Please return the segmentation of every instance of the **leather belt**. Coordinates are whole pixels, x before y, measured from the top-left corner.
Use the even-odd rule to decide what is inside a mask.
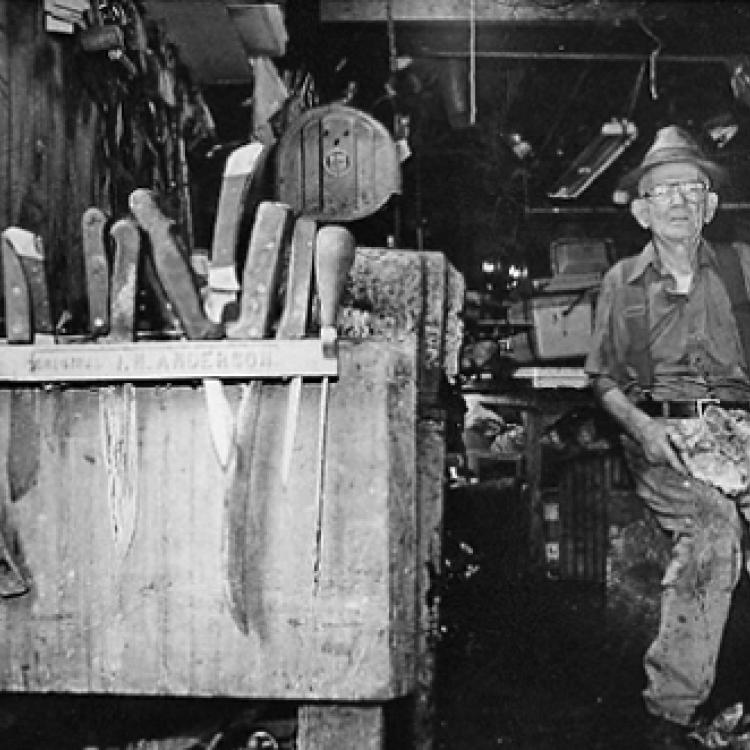
[[[636,406],[643,411],[653,417],[682,418],[701,417],[707,406],[716,405],[726,409],[740,409],[750,411],[750,401],[728,401],[709,398],[708,399],[669,401],[646,400],[637,402]]]

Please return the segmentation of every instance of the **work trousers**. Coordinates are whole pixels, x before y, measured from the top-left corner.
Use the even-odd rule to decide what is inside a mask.
[[[688,724],[699,706],[706,700],[714,683],[717,659],[734,589],[739,579],[742,563],[742,526],[740,515],[748,516],[749,497],[729,498],[714,487],[681,474],[667,466],[648,463],[639,447],[628,438],[623,438],[625,456],[634,478],[637,494],[653,512],[659,524],[672,537],[671,559],[662,581],[661,616],[658,634],[646,653],[644,662],[647,680],[644,698],[648,712],[681,724]]]

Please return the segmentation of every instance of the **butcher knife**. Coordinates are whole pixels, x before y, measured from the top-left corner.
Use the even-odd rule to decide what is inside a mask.
[[[283,312],[276,334],[276,339],[298,339],[304,337],[307,326],[311,292],[316,223],[313,219],[299,217],[294,224],[287,277],[286,298]],[[288,392],[284,437],[280,462],[282,484],[286,486],[290,473],[292,452],[294,448],[302,387],[302,376],[295,376],[291,380]]]
[[[355,256],[355,239],[346,228],[334,224],[321,228],[317,234],[314,260],[315,264],[315,275],[320,307],[320,336],[324,351],[334,357],[337,346],[337,311],[348,273],[353,264]],[[322,533],[326,476],[327,427],[330,379],[326,376],[322,379],[319,419],[318,454],[318,473],[316,487],[316,506],[317,514],[315,536],[315,550],[313,574],[314,593],[318,591],[321,569]]]
[[[252,513],[257,518],[263,518],[262,498],[250,498],[251,470],[257,436],[257,426],[263,387],[261,380],[253,380],[244,386],[235,427],[232,419],[232,427],[236,432],[236,450],[232,451],[233,458],[225,500],[225,563],[228,599],[230,612],[239,630],[247,635],[251,623],[262,637],[265,628],[263,619],[262,592],[257,586],[249,585],[247,558],[248,530]],[[240,317],[232,330],[235,338],[262,339],[270,334],[275,287],[287,233],[290,210],[285,204],[264,201],[258,207],[252,232],[243,277]],[[218,415],[226,410],[220,405],[220,393],[210,397],[207,389],[209,416],[214,409]]]
[[[208,273],[208,286],[207,295],[204,301],[204,309],[209,319],[217,323],[224,321],[228,307],[236,303],[240,289],[236,267],[237,243],[243,216],[248,210],[252,211],[253,207],[245,204],[258,167],[262,165],[263,145],[259,143],[250,143],[233,150],[227,158],[217,207]]]
[[[129,199],[130,210],[138,223],[147,234],[151,245],[151,253],[159,279],[189,339],[221,339],[224,335],[224,330],[222,325],[208,319],[203,312],[198,293],[186,255],[181,248],[179,236],[175,229],[175,222],[164,215],[156,202],[154,193],[147,189],[138,188],[132,192]]]

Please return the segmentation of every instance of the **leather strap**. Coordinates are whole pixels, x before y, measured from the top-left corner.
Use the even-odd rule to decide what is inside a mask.
[[[729,297],[742,345],[746,364],[750,370],[750,300],[747,289],[746,281],[740,257],[741,253],[750,251],[750,246],[740,242],[734,242],[729,245],[715,245],[718,272]]]

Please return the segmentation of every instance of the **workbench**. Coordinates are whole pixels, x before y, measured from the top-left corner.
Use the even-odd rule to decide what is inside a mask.
[[[432,747],[435,605],[428,597],[430,561],[439,563],[444,471],[444,417],[437,393],[440,376],[457,367],[460,332],[457,316],[463,293],[462,281],[441,254],[360,248],[339,318],[340,341],[334,375],[313,350],[303,387],[289,484],[278,481],[288,381],[258,375],[250,381],[214,353],[223,342],[162,342],[160,356],[131,358],[106,351],[32,347],[9,358],[0,392],[0,503],[3,533],[31,586],[27,594],[0,601],[0,689],[8,692],[158,696],[202,696],[291,701],[298,706],[298,748],[384,749],[386,706],[405,696],[416,703],[415,748]],[[250,388],[260,396],[250,429],[238,420],[235,471],[222,467],[212,446],[202,378],[218,378],[235,416]],[[234,582],[239,581],[247,607],[248,633],[237,627],[228,595],[227,544],[245,548]],[[315,507],[322,377],[330,377],[323,503]],[[230,491],[243,498],[239,516],[224,513]],[[207,350],[191,359],[185,350]],[[252,366],[268,367],[268,356]],[[111,366],[120,374],[107,381]],[[251,432],[253,451],[245,450]]]
[[[560,540],[556,538],[550,549],[549,520],[547,516],[543,475],[550,470],[543,462],[544,448],[541,440],[545,430],[567,413],[579,409],[592,407],[594,402],[588,387],[587,378],[581,366],[561,366],[554,363],[517,367],[502,388],[470,387],[463,393],[468,408],[477,403],[502,413],[510,411],[519,414],[525,437],[524,444],[515,454],[497,455],[497,460],[515,466],[516,475],[524,480],[527,490],[524,496],[528,498],[529,560],[534,567],[545,567],[551,571],[559,567]],[[604,561],[602,557],[586,566],[578,565],[571,560],[570,568],[581,567],[580,578],[604,579]],[[469,461],[475,469],[490,462],[490,454],[469,455]]]

